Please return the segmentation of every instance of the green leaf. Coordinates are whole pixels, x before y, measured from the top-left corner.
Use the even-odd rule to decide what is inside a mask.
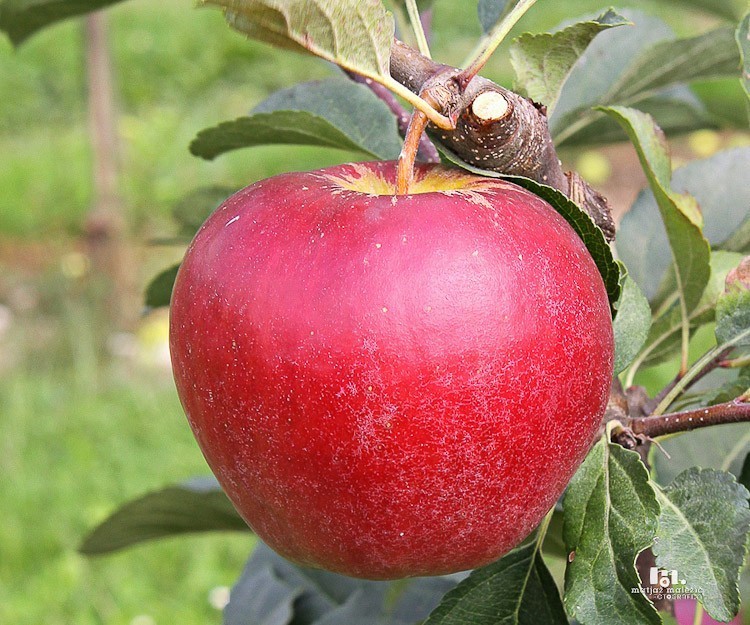
[[[554,33],[545,33],[537,34],[525,33],[513,41],[509,50],[511,62],[517,76],[516,89],[536,101],[545,104],[549,112],[553,110],[559,96],[563,84],[575,64],[583,52],[596,35],[602,31],[617,26],[632,24],[626,19],[611,9],[594,19],[574,24]]]
[[[738,375],[732,376],[717,387],[702,393],[698,393],[698,401],[691,403],[700,407],[704,407],[729,402],[747,393],[750,388],[750,365],[736,370]],[[726,462],[727,457],[722,457],[722,463]],[[748,444],[750,446],[750,432],[748,432],[749,437]],[[693,463],[702,466],[706,466],[700,463]],[[731,372],[724,372],[728,374]]]
[[[91,532],[80,547],[80,552],[87,555],[96,555],[116,551],[145,541],[188,533],[212,531],[250,531],[213,478],[199,478],[178,486],[173,486],[151,493],[125,504]]]
[[[236,191],[233,187],[211,186],[195,189],[183,197],[175,206],[172,211],[172,215],[179,225],[181,234],[192,238],[208,216]]]
[[[746,94],[750,99],[750,11],[742,19],[735,32],[736,42],[740,52],[741,64],[741,83]]]
[[[688,193],[696,198],[700,206],[704,221],[703,231],[711,246],[741,252],[750,253],[750,185],[741,184],[750,169],[750,147],[741,147],[720,152],[708,158],[692,162],[674,171],[671,184],[673,190]],[[649,299],[653,299],[663,281],[664,272],[672,262],[666,233],[661,220],[653,218],[658,208],[652,192],[643,192],[622,219],[617,238],[618,254]]]
[[[395,118],[385,104],[366,87],[341,78],[304,83],[275,93],[256,107],[251,115],[201,131],[190,145],[191,153],[209,160],[230,150],[268,144],[284,144],[313,145],[361,152],[381,160],[391,160],[397,158],[401,148],[402,140],[399,135]]]
[[[147,287],[145,295],[145,305],[148,309],[170,306],[171,295],[180,265],[179,263],[162,271],[153,278]]]
[[[564,536],[568,550],[575,554],[566,571],[564,604],[569,615],[584,625],[609,625],[616,623],[659,625],[661,621],[654,607],[642,593],[631,591],[641,585],[634,565],[636,556],[650,545],[656,532],[659,506],[646,469],[637,453],[627,450],[602,438],[594,447],[570,483],[564,501]]]
[[[582,143],[584,137],[591,137],[592,133],[583,129],[601,119],[601,113],[591,107],[618,105],[636,106],[641,109],[641,101],[648,100],[652,112],[659,114],[666,129],[680,128],[702,108],[681,103],[680,118],[676,119],[665,106],[655,107],[667,89],[689,82],[727,76],[739,76],[739,54],[732,29],[726,26],[695,37],[676,39],[667,26],[658,19],[647,17],[637,12],[627,10],[622,13],[636,24],[635,28],[613,29],[598,36],[582,55],[563,86],[558,104],[550,120],[550,130],[557,143]]]
[[[382,160],[395,160],[399,155],[403,141],[398,132],[396,119],[386,104],[367,87],[344,78],[330,78],[323,80],[307,82],[273,93],[253,110],[254,114],[281,111],[304,111],[325,119],[344,134],[364,152]]]
[[[497,562],[474,571],[454,589],[446,594],[439,606],[433,611],[423,625],[496,625],[500,623],[507,625],[563,625],[568,623],[555,583],[539,552],[537,542],[533,542],[512,551]]]
[[[748,218],[739,226],[735,229],[734,233],[721,244],[721,248],[731,251],[746,253],[750,252],[750,214]]]
[[[683,318],[673,270],[668,275],[665,284],[670,284],[664,290],[670,294],[657,297],[655,305],[660,309],[655,316],[646,343],[646,347],[639,357],[646,364],[656,364],[670,358],[680,349]],[[698,304],[688,315],[688,321],[691,332],[715,319],[715,309],[719,296],[723,290],[725,278],[731,269],[737,265],[741,256],[735,253],[720,251],[711,253],[710,270],[710,279]]]
[[[663,88],[677,84],[717,77],[738,75],[740,60],[734,30],[729,27],[722,27],[697,36],[669,41],[660,42],[644,50],[627,68],[621,75],[605,97],[607,102],[618,103],[634,102]]]
[[[0,0],[0,30],[5,31],[15,46],[19,45],[27,38],[41,29],[56,22],[98,10],[117,3],[122,0]]]
[[[504,179],[513,182],[537,195],[546,201],[558,212],[564,217],[583,241],[592,257],[603,279],[611,306],[615,303],[620,295],[619,268],[601,229],[595,224],[588,214],[560,191],[527,178],[519,176],[500,174],[493,171],[480,169],[469,164],[443,146],[438,144],[439,150],[447,160],[473,173],[484,176]]]
[[[702,428],[663,440],[661,444],[670,457],[658,452],[654,454],[653,459],[659,484],[667,484],[682,472],[695,466],[725,470],[729,470],[736,475],[740,475],[743,457],[750,452],[750,428],[744,423]],[[738,395],[734,394],[731,399]]]
[[[638,286],[628,275],[624,265],[621,265],[621,292],[620,297],[615,307],[617,311],[613,326],[615,341],[615,362],[614,371],[615,375],[621,372],[632,362],[643,346],[648,337],[651,324],[651,309],[647,300]]]
[[[634,144],[660,211],[672,252],[679,293],[683,323],[687,323],[687,317],[699,303],[710,276],[710,247],[702,232],[703,219],[693,196],[679,194],[671,190],[670,185],[672,175],[670,159],[663,135],[650,116],[634,109],[623,107],[610,107],[603,110],[622,124]]]
[[[271,113],[261,113],[221,123],[216,126],[200,131],[190,145],[190,153],[210,161],[219,155],[232,150],[260,145],[288,144],[295,145],[313,145],[352,151],[363,151],[362,147],[358,145],[325,119],[302,111],[279,111]]]
[[[662,492],[656,490],[661,506],[658,531],[653,548],[659,567],[677,571],[681,583],[692,589],[705,609],[715,619],[728,622],[739,610],[738,580],[745,553],[745,544],[750,524],[750,511],[747,500],[750,494],[730,473],[694,467],[682,473]]]
[[[682,6],[687,4],[711,14],[732,21],[736,20],[744,9],[743,8],[746,4],[746,0],[675,0],[675,4]]]
[[[715,117],[707,111],[706,107],[690,88],[682,85],[666,89],[637,103],[637,108],[653,117],[659,126],[668,135],[678,135],[700,129],[719,128],[719,123]],[[599,115],[592,118],[578,130],[567,136],[564,142],[564,146],[603,145],[627,140],[627,135],[619,124],[607,116]]]
[[[309,52],[349,70],[373,78],[389,77],[390,50],[394,35],[394,19],[379,0],[203,0],[203,4],[209,4],[223,8],[228,24],[253,39],[300,52]]]
[[[746,346],[750,345],[750,257],[746,257],[735,270],[729,273],[726,280],[726,287],[723,293],[718,298],[716,309],[716,338],[719,346],[725,345]]]
[[[607,97],[621,74],[643,50],[659,42],[675,38],[672,30],[660,19],[632,9],[622,9],[621,14],[634,23],[634,27],[610,29],[599,34],[590,44],[573,68],[564,84],[554,111],[549,120],[550,130],[556,143],[563,143],[572,135],[603,115],[591,110],[594,106],[610,103]]]

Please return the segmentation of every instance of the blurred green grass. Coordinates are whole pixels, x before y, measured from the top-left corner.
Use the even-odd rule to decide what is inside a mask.
[[[91,310],[81,298],[66,296],[60,302],[64,311],[57,317],[29,312],[6,332],[0,351],[13,344],[13,370],[0,372],[0,394],[2,409],[2,436],[0,442],[0,500],[4,502],[0,549],[0,617],[1,623],[64,625],[155,623],[219,623],[221,613],[209,603],[209,593],[216,587],[231,586],[251,548],[253,539],[247,534],[208,535],[152,543],[113,556],[87,559],[75,552],[85,533],[123,502],[146,491],[209,472],[188,429],[167,370],[154,364],[137,366],[122,359],[106,362],[98,357]],[[51,325],[55,338],[39,343],[46,325]]]
[[[104,330],[93,303],[80,295],[77,282],[60,273],[59,259],[74,248],[91,200],[91,157],[87,132],[81,23],[75,20],[42,32],[16,52],[5,39],[0,42],[0,248],[12,241],[19,251],[0,254],[0,302],[13,310],[11,326],[0,338],[0,497],[5,509],[0,537],[0,622],[17,625],[195,623],[220,623],[220,613],[207,601],[210,590],[233,583],[252,545],[248,536],[204,536],[153,543],[110,557],[86,560],[74,551],[87,531],[122,502],[162,485],[209,472],[185,422],[168,372],[140,363],[125,364],[99,352]],[[271,147],[235,152],[210,163],[191,157],[186,147],[201,128],[243,114],[271,91],[335,71],[316,60],[270,49],[228,31],[218,11],[193,11],[187,0],[131,0],[108,12],[119,112],[121,173],[120,186],[128,228],[137,246],[151,234],[170,235],[169,210],[185,192],[206,183],[239,187],[281,171],[319,167],[360,156],[308,148]],[[472,3],[437,2],[433,48],[438,58],[458,64],[472,48],[479,29]],[[523,19],[519,29],[542,30],[570,16],[568,3],[549,3]],[[627,3],[655,10],[681,31],[691,24],[670,5],[644,1]],[[140,252],[138,273],[144,280],[151,269],[158,269],[159,259],[178,251]],[[39,302],[27,309],[4,297],[18,287],[40,291]],[[508,63],[501,50],[486,75],[509,85],[512,80]],[[25,245],[40,242],[46,258],[39,269],[27,269]],[[578,2],[580,14],[608,6],[598,0]]]

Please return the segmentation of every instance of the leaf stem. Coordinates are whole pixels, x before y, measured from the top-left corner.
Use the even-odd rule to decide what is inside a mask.
[[[482,42],[482,46],[480,50],[475,53],[465,68],[456,78],[460,87],[464,89],[474,77],[479,73],[496,49],[504,39],[512,28],[525,13],[535,4],[536,0],[519,0],[509,13],[495,25],[487,36]]]
[[[718,366],[722,368],[741,368],[745,367],[750,366],[750,355],[739,357],[733,359],[723,360],[718,363]]]
[[[630,429],[636,434],[640,434],[650,438],[672,434],[710,426],[750,421],[750,402],[739,398],[731,401],[709,407],[672,413],[632,418],[629,424]]]
[[[554,513],[555,507],[553,506],[548,512],[540,524],[538,528],[537,533],[535,544],[535,551],[539,552],[543,544],[545,538]]]
[[[416,38],[416,40],[420,53],[428,58],[431,58],[429,47],[417,5],[416,0],[406,0],[406,7],[410,22]]]
[[[652,414],[657,415],[663,414],[677,397],[687,388],[704,375],[703,370],[707,367],[712,365],[712,361],[716,359],[721,361],[734,346],[742,341],[750,335],[750,328],[720,346],[715,347],[707,352],[697,361],[693,365],[683,376],[678,379],[674,386],[663,398],[654,410]]]
[[[455,126],[448,117],[444,116],[420,96],[414,93],[391,77],[388,76],[384,77],[372,77],[377,81],[397,95],[401,97],[425,115],[428,120],[440,128],[446,130],[453,130]]]
[[[728,347],[719,351],[702,366],[683,387],[682,390],[686,390],[717,368],[722,367],[725,361],[724,358],[732,351],[732,347]],[[658,407],[683,379],[684,374],[678,372],[678,375],[657,394],[653,399],[649,401],[646,407],[649,413],[653,414]],[[716,352],[713,349],[711,353]]]

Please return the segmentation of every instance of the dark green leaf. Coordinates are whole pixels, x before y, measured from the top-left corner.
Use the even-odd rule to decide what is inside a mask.
[[[745,553],[745,544],[750,523],[750,511],[747,500],[750,494],[730,473],[694,467],[682,473],[662,492],[657,491],[661,507],[659,527],[653,548],[657,563],[661,567],[677,571],[681,583],[692,589],[705,609],[715,619],[728,622],[739,610],[738,580]]]
[[[172,214],[179,225],[181,234],[192,238],[208,216],[237,190],[232,187],[212,186],[195,189],[182,198],[173,209]]]
[[[741,62],[741,83],[746,94],[750,99],[750,12],[747,12],[741,21],[735,33],[736,41],[740,52]]]
[[[516,2],[512,0],[479,0],[477,9],[480,23],[484,32],[488,33],[496,23],[500,21],[510,10]]]
[[[440,604],[425,621],[424,625],[496,625],[500,623],[507,625],[562,625],[568,623],[556,586],[542,558],[535,541],[511,552],[495,563],[474,571],[471,575],[445,596]]]
[[[164,270],[152,279],[146,290],[145,297],[145,306],[148,308],[155,308],[169,306],[172,292],[180,265],[179,263]]]
[[[268,113],[285,110],[304,111],[325,119],[344,134],[364,152],[382,160],[393,160],[398,157],[403,141],[398,132],[396,119],[384,102],[365,86],[343,78],[331,78],[323,80],[302,83],[290,88],[275,92],[253,110],[253,113]]]
[[[245,569],[240,580],[231,591],[230,600],[224,610],[224,625],[288,625],[294,617],[294,603],[304,591],[301,587],[288,584],[277,576],[271,567],[267,566],[263,568]]]
[[[0,0],[0,30],[5,31],[14,44],[18,45],[37,31],[58,21],[92,12],[120,2],[122,0]]]
[[[651,324],[651,311],[648,301],[636,283],[628,275],[626,269],[622,265],[621,278],[621,292],[620,297],[615,307],[617,311],[613,326],[615,341],[615,360],[614,373],[617,374],[624,370],[633,360],[641,349],[648,337]]]
[[[524,177],[500,174],[493,171],[480,169],[468,164],[443,146],[439,144],[440,151],[447,160],[473,173],[484,176],[505,179],[515,183],[537,195],[546,201],[564,217],[583,241],[597,266],[603,279],[612,306],[620,296],[619,269],[615,261],[611,250],[600,228],[597,227],[587,213],[558,190]]]
[[[359,589],[348,598],[344,604],[332,610],[320,619],[315,621],[314,625],[351,625],[355,623],[358,625],[382,625],[383,621],[379,612],[380,604],[379,598],[361,589]]]
[[[750,490],[750,452],[745,457],[740,474],[738,479],[739,483],[743,485],[746,489]]]
[[[556,32],[536,34],[525,33],[513,41],[509,51],[511,61],[517,77],[516,90],[536,101],[545,104],[549,112],[553,110],[559,96],[562,86],[579,57],[597,34],[606,29],[631,23],[626,19],[611,9],[593,19],[576,23]]]
[[[278,111],[273,113],[253,115],[222,123],[216,126],[200,131],[190,145],[191,154],[210,160],[223,153],[240,148],[262,145],[282,144],[303,145],[312,145],[353,151],[361,148],[325,119],[303,111]]]
[[[249,622],[246,615],[250,609],[255,619],[260,622],[273,616],[275,607],[272,602],[263,602],[264,586],[258,583],[257,572],[269,571],[276,587],[271,589],[274,594],[292,601],[292,611],[286,622],[302,625],[412,625],[424,619],[437,604],[442,596],[456,585],[464,575],[454,575],[383,582],[370,581],[346,577],[325,571],[303,568],[286,560],[264,545],[259,543],[247,564],[242,575],[233,589],[224,615],[225,625],[245,625]],[[270,576],[266,575],[259,580],[265,584]]]
[[[674,171],[671,186],[675,191],[692,194],[699,203],[704,221],[704,234],[713,247],[720,247],[737,251],[749,251],[743,244],[750,244],[750,227],[746,237],[742,237],[743,225],[750,223],[750,185],[742,184],[750,168],[750,148],[744,147],[720,152],[708,158],[692,162]],[[619,255],[628,267],[630,274],[637,282],[649,299],[653,299],[663,278],[664,272],[672,262],[667,237],[661,220],[653,218],[658,208],[652,192],[643,192],[623,218],[618,231],[617,246]]]
[[[372,78],[389,77],[390,49],[394,34],[394,23],[392,15],[386,11],[381,0],[203,0],[203,4],[210,4],[223,8],[228,24],[253,39],[300,52],[309,52],[347,69]]]
[[[633,591],[641,586],[634,564],[637,554],[650,546],[656,532],[659,506],[646,469],[637,453],[627,450],[602,438],[594,447],[570,483],[564,501],[564,535],[568,550],[575,554],[566,571],[564,604],[568,613],[583,625],[609,625],[616,623],[659,625],[661,621],[654,607],[642,593]]]
[[[746,257],[737,268],[728,274],[725,289],[718,299],[716,309],[716,338],[719,346],[725,345],[746,346],[750,345],[750,257]]]
[[[671,188],[672,171],[668,150],[663,135],[650,116],[634,109],[623,107],[610,107],[603,110],[617,120],[624,127],[635,147],[660,211],[672,253],[684,323],[688,323],[687,317],[697,306],[710,277],[710,247],[702,232],[703,219],[696,201],[692,196],[675,193]]]
[[[457,574],[411,580],[402,580],[389,583],[385,597],[384,611],[387,616],[385,625],[397,625],[401,623],[412,625],[423,622],[427,615],[437,606],[444,596],[466,577],[466,573]]]
[[[188,533],[212,531],[250,531],[247,526],[213,478],[199,478],[178,486],[172,486],[146,495],[123,505],[87,536],[80,548],[81,554],[94,555],[112,552],[149,540]]]
[[[201,131],[190,144],[191,153],[210,160],[229,150],[259,145],[280,144],[313,145],[362,152],[380,159],[394,159],[398,154],[400,147],[395,121],[382,102],[364,86],[351,83],[344,88],[345,81],[337,79],[335,88],[327,81],[314,87],[307,87],[311,96],[309,102],[305,103],[301,94],[304,86],[271,97],[271,102],[267,105],[270,110],[285,101],[288,107],[309,106],[319,112],[315,114],[307,110],[272,110],[268,112],[260,112]],[[325,106],[326,93],[331,95],[336,89],[347,98]]]

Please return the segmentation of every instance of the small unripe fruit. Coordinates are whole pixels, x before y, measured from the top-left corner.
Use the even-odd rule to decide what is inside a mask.
[[[244,519],[274,550],[300,564],[372,579],[441,574],[486,565],[519,544],[556,501],[592,443],[606,405],[613,367],[613,336],[607,295],[598,270],[578,235],[544,200],[508,182],[478,177],[432,165],[418,166],[411,194],[394,197],[395,163],[365,163],[277,176],[248,187],[227,200],[204,224],[189,248],[175,284],[171,312],[171,350],[177,388],[192,427],[211,468]]]

